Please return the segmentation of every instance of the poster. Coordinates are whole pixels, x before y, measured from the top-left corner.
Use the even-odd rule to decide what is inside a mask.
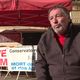
[[[17,48],[9,48],[7,51],[8,65],[8,70],[11,71],[30,71],[28,72],[33,71],[35,70],[35,66],[34,63],[36,59],[36,49],[37,47],[29,45],[28,46]]]

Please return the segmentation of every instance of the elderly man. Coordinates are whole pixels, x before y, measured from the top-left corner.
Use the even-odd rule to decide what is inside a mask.
[[[49,16],[48,16],[51,26],[41,37],[41,38],[38,44],[37,53],[36,70],[36,72],[37,80],[80,80],[80,28],[77,26],[72,24],[71,21],[69,12],[65,7],[57,5],[57,6],[52,7],[49,11]]]

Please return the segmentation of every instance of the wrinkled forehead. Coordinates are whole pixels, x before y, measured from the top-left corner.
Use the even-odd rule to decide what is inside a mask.
[[[48,18],[49,17],[53,15],[59,15],[57,14],[62,15],[69,18],[70,20],[70,15],[69,11],[65,8],[59,7],[54,8],[50,9],[48,13],[49,14]]]
[[[64,15],[65,14],[63,10],[59,8],[55,8],[57,9],[52,9],[49,14],[49,16],[52,15],[61,14],[59,15]]]

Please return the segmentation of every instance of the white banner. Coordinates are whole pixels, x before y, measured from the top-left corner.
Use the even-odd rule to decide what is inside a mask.
[[[8,65],[8,70],[11,71],[34,71],[35,68],[34,63],[35,59],[37,59],[36,56],[37,53],[36,52],[37,46],[24,46],[26,47],[16,48],[9,48],[7,51]]]

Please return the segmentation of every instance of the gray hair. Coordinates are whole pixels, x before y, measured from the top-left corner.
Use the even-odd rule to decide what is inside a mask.
[[[68,8],[67,10],[64,6],[60,5],[56,5],[56,6],[51,7],[48,12],[48,16],[50,12],[54,9],[60,9],[65,16],[68,16],[69,20],[70,18],[70,11],[69,13]]]

